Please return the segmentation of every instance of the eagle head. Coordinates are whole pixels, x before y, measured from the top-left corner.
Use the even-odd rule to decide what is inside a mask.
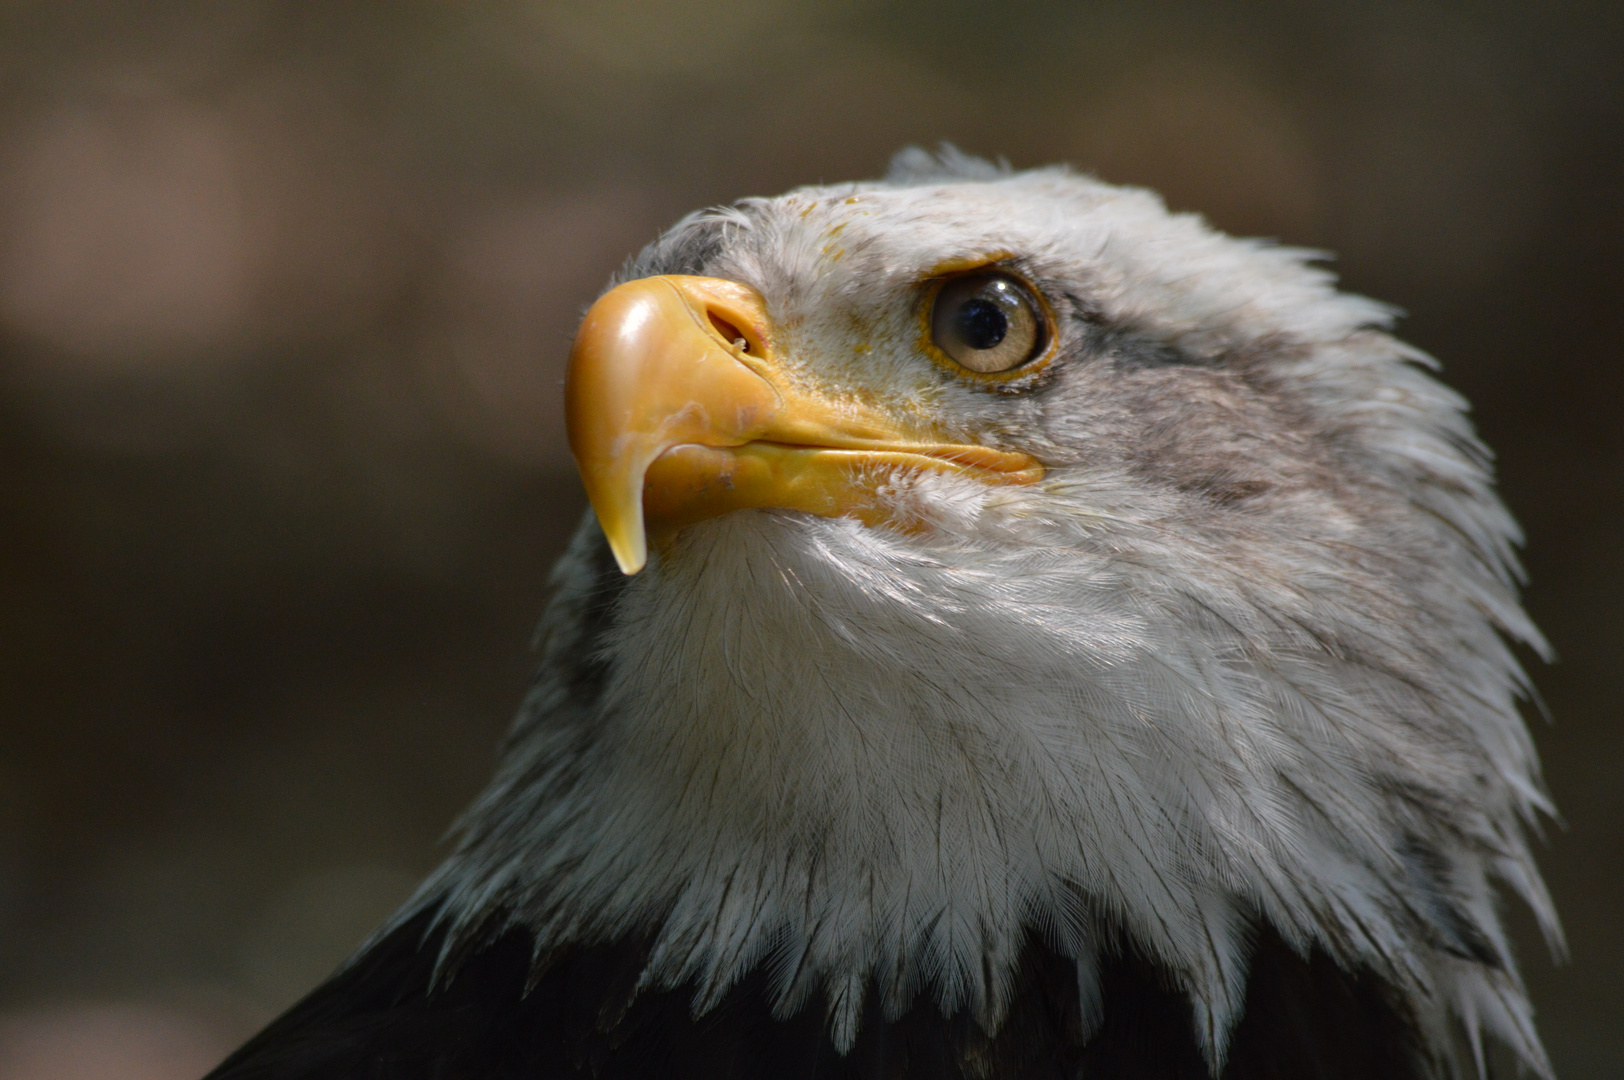
[[[1391,337],[1392,308],[1338,291],[1310,252],[1225,236],[1143,190],[1111,186],[1057,167],[1017,173],[955,154],[904,152],[881,181],[808,188],[689,215],[636,256],[584,316],[565,382],[569,437],[593,507],[556,570],[540,668],[492,784],[463,819],[457,850],[415,901],[444,927],[448,965],[495,925],[526,929],[540,958],[559,948],[638,940],[637,993],[681,991],[702,1018],[748,976],[781,1019],[816,1005],[837,1051],[925,1000],[992,1033],[1009,1022],[1024,953],[1037,943],[1074,971],[1077,1036],[1085,1042],[1112,1008],[1108,971],[1131,956],[1188,1004],[1194,1041],[1214,1075],[1224,1067],[1263,935],[1380,984],[1441,1073],[1471,1060],[1488,1032],[1536,1071],[1547,1071],[1496,903],[1502,885],[1530,904],[1554,944],[1559,931],[1523,834],[1547,803],[1516,701],[1527,685],[1508,642],[1544,646],[1517,602],[1516,526],[1494,493],[1487,454],[1427,356]]]

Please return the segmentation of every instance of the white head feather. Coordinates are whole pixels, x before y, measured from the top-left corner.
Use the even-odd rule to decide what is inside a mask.
[[[754,966],[768,964],[781,1014],[824,991],[838,1044],[851,1044],[865,993],[879,993],[893,1016],[921,991],[997,1025],[1011,969],[1028,934],[1040,933],[1077,964],[1085,1011],[1097,1018],[1096,957],[1120,938],[1166,968],[1195,1005],[1199,1040],[1216,1072],[1244,997],[1251,925],[1266,919],[1290,945],[1375,971],[1402,993],[1438,1048],[1497,1035],[1537,1072],[1548,1072],[1494,901],[1498,881],[1530,904],[1554,945],[1559,933],[1522,830],[1547,805],[1516,700],[1525,680],[1502,635],[1544,648],[1515,598],[1514,524],[1500,504],[1459,398],[1420,369],[1431,361],[1388,335],[1389,309],[1336,290],[1309,253],[1226,237],[1141,190],[1116,188],[1058,169],[1011,174],[968,159],[912,153],[882,182],[800,190],[686,218],[629,265],[623,276],[700,272],[750,283],[767,298],[797,376],[928,413],[962,437],[1031,452],[1051,468],[1039,486],[992,489],[960,478],[896,476],[887,492],[897,514],[930,526],[906,534],[804,515],[746,511],[691,527],[639,577],[619,582],[590,519],[557,569],[544,664],[491,787],[466,816],[458,851],[421,894],[466,938],[494,915],[532,928],[540,946],[649,934],[648,985],[696,984],[701,1009]],[[1011,259],[1062,309],[1064,355],[1045,376],[997,393],[946,377],[919,353],[914,289],[935,265],[992,251]]]

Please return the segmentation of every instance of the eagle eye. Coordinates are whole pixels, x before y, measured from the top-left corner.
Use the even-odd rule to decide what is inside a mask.
[[[1005,272],[989,271],[962,275],[949,279],[936,292],[930,316],[930,342],[951,360],[970,371],[986,374],[1006,372],[1021,366],[1041,352],[1046,340],[1038,303],[1021,281]]]

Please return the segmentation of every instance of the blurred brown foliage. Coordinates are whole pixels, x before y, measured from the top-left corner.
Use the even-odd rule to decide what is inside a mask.
[[[437,857],[436,839],[480,783],[527,672],[526,636],[544,598],[547,566],[583,506],[561,443],[558,380],[572,322],[619,260],[689,208],[809,182],[874,176],[900,145],[947,141],[1024,166],[1066,160],[1120,182],[1149,184],[1227,229],[1335,250],[1346,285],[1408,308],[1405,335],[1439,356],[1502,458],[1504,493],[1529,530],[1530,606],[1562,657],[1535,675],[1556,724],[1537,726],[1550,784],[1566,818],[1543,861],[1570,933],[1573,962],[1554,968],[1525,933],[1527,973],[1559,1074],[1570,1078],[1624,1075],[1624,728],[1616,720],[1624,689],[1624,364],[1624,7],[1608,3],[1159,3],[780,0],[147,3],[0,2],[0,940],[0,1059],[14,1076],[103,1076],[64,1049],[134,1025],[173,1051],[150,1075],[182,1075],[315,982],[400,900]]]

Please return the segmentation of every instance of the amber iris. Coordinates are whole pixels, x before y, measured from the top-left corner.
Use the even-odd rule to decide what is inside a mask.
[[[950,359],[970,371],[986,374],[1006,372],[1022,366],[1043,351],[1046,336],[1038,304],[1024,284],[1008,273],[990,271],[963,275],[947,281],[935,295],[930,322],[932,344]]]

